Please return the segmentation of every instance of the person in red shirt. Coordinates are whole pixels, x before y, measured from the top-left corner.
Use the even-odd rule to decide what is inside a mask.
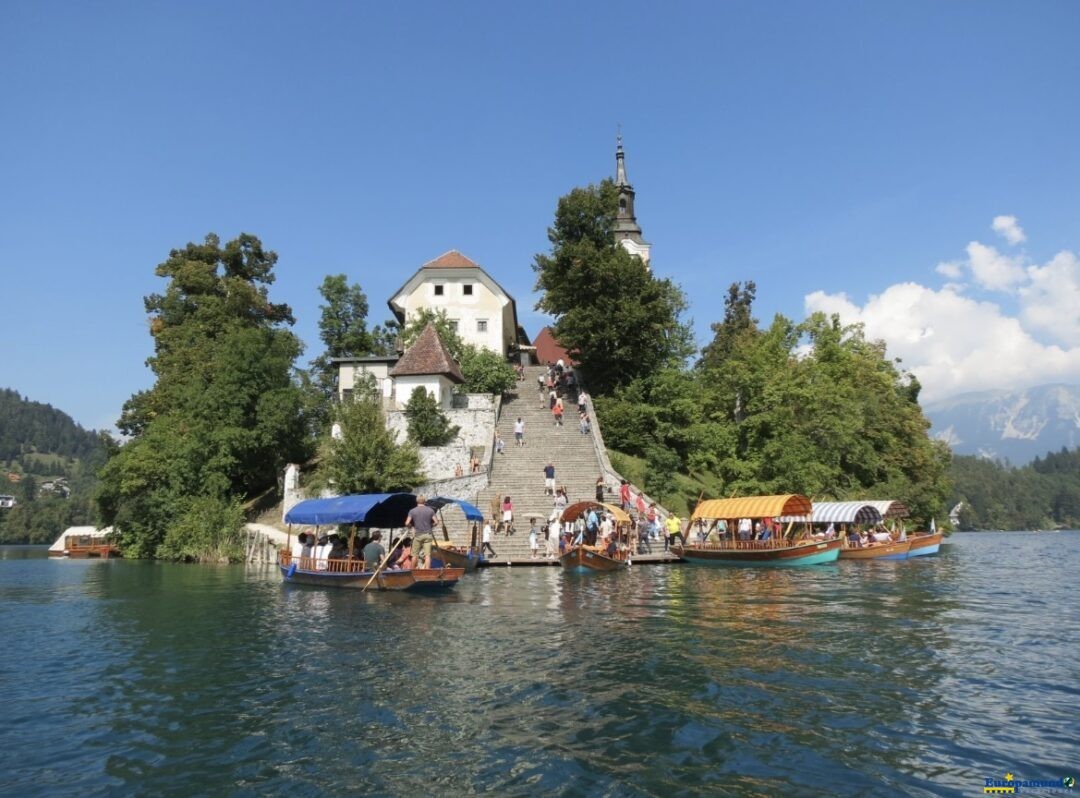
[[[619,492],[621,508],[625,511],[629,510],[631,506],[630,486],[626,479],[622,479],[620,485]]]

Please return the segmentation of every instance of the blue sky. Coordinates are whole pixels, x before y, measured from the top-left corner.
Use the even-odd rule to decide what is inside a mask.
[[[164,286],[152,271],[171,249],[215,231],[223,240],[250,231],[280,255],[273,299],[291,303],[310,358],[317,353],[318,285],[326,274],[344,272],[369,294],[373,323],[387,318],[386,298],[422,263],[454,247],[480,263],[513,294],[530,335],[545,322],[533,309],[531,257],[547,247],[546,233],[559,195],[613,173],[615,127],[621,123],[639,216],[659,276],[672,276],[688,293],[700,344],[722,312],[722,291],[732,280],[756,280],[759,318],[824,309],[861,322],[922,378],[929,398],[967,390],[1051,381],[1080,382],[1080,187],[1078,2],[718,3],[345,3],[15,2],[0,7],[0,275],[6,333],[0,384],[65,410],[87,427],[111,426],[128,395],[152,383],[143,361],[152,352],[141,297]]]

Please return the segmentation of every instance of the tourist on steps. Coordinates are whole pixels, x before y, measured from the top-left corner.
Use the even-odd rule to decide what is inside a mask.
[[[555,469],[552,462],[549,462],[543,469],[545,480],[545,495],[555,496]]]
[[[521,417],[518,417],[514,425],[514,432],[516,443],[520,447],[525,445],[524,435],[525,423]]]
[[[502,511],[502,520],[505,532],[508,536],[514,531],[513,520],[513,506],[510,495],[505,497],[501,507]]]
[[[497,557],[496,553],[491,545],[492,528],[490,520],[485,522],[482,532],[482,544],[480,552],[481,556],[485,551],[490,552],[492,557]]]

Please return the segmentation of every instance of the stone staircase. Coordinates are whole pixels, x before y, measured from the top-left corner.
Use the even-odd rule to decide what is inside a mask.
[[[594,498],[596,480],[603,472],[591,436],[581,434],[576,404],[564,398],[565,413],[563,427],[556,427],[548,405],[541,406],[536,377],[547,370],[542,366],[526,367],[524,381],[520,382],[518,395],[506,397],[496,431],[505,443],[504,453],[493,456],[489,487],[481,491],[475,503],[490,518],[494,500],[501,504],[502,497],[510,496],[514,506],[515,532],[511,535],[493,534],[492,546],[497,553],[496,562],[530,560],[528,536],[531,516],[536,516],[540,529],[552,512],[554,498],[545,493],[543,468],[550,462],[555,466],[556,484],[565,488],[570,503]],[[514,438],[514,425],[519,416],[525,423],[525,446],[518,447]],[[464,530],[459,531],[447,516],[452,538],[462,540]],[[540,548],[544,552],[544,542],[541,535]]]
[[[515,533],[508,536],[501,534],[493,536],[492,545],[498,555],[495,561],[529,559],[528,534],[531,517],[535,516],[541,528],[553,510],[553,497],[545,494],[543,469],[550,461],[555,467],[556,485],[564,487],[570,503],[594,498],[596,480],[603,472],[590,435],[581,435],[576,404],[564,397],[565,412],[563,426],[556,428],[548,404],[541,405],[536,376],[547,371],[542,365],[527,368],[518,397],[504,404],[497,429],[505,444],[504,454],[495,456],[488,487],[478,497],[478,507],[490,514],[493,501],[509,495],[514,505]],[[525,445],[518,448],[512,432],[518,416],[525,422]],[[545,543],[541,537],[541,553]]]
[[[547,371],[545,366],[533,366],[525,369],[525,380],[518,383],[518,394],[505,397],[496,430],[505,445],[503,454],[493,454],[489,486],[481,490],[474,503],[486,516],[501,519],[501,510],[493,510],[505,496],[510,496],[514,506],[515,531],[512,535],[494,534],[491,542],[497,556],[487,558],[495,564],[530,562],[528,539],[531,517],[536,516],[538,529],[542,529],[553,509],[553,497],[545,494],[543,469],[549,462],[554,465],[556,485],[565,488],[569,503],[594,499],[596,480],[603,474],[606,484],[605,502],[617,503],[617,476],[605,467],[598,456],[593,436],[581,434],[576,403],[564,398],[565,415],[562,428],[555,426],[548,404],[541,405],[536,376]],[[458,545],[468,545],[471,533],[460,512],[448,508],[443,514],[451,540]],[[518,416],[525,422],[525,446],[517,447],[513,431]],[[544,561],[545,543],[541,534],[539,542],[541,558],[538,562]],[[588,409],[593,426],[597,424],[590,401]]]

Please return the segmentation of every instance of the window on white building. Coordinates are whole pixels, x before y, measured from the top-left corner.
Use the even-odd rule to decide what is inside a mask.
[[[449,321],[450,329],[455,332],[457,332],[459,328],[459,324],[458,320],[451,319]]]
[[[438,296],[442,296],[444,293],[444,285],[440,284],[436,284],[433,286],[434,290],[434,295]]]
[[[477,319],[477,333],[486,333],[488,329],[488,321],[485,319]]]
[[[463,284],[463,295],[469,296],[473,294],[473,284]]]

